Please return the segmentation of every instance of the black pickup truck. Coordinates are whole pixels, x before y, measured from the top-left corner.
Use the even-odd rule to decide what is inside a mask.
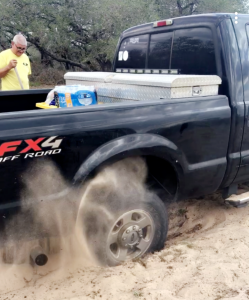
[[[74,192],[86,182],[90,182],[104,168],[128,158],[141,157],[145,161],[148,171],[146,182],[149,191],[142,197],[136,196],[136,192],[123,193],[123,206],[113,209],[113,197],[101,203],[114,210],[113,219],[105,227],[101,222],[91,223],[91,228],[86,231],[92,238],[101,226],[103,233],[101,238],[104,242],[102,246],[96,245],[97,251],[93,250],[104,262],[113,265],[153,250],[163,248],[167,234],[167,210],[157,194],[152,193],[153,187],[162,189],[167,196],[163,199],[179,200],[205,195],[221,189],[232,205],[239,206],[245,204],[249,200],[246,196],[236,200],[228,197],[235,193],[238,183],[249,181],[249,57],[248,52],[249,16],[229,14],[206,14],[179,18],[136,26],[123,32],[118,43],[112,71],[144,69],[156,74],[162,69],[177,70],[182,74],[218,75],[222,80],[218,96],[201,97],[131,103],[120,103],[58,109],[44,110],[35,108],[35,103],[44,101],[49,90],[7,91],[0,92],[0,208],[2,217],[0,223],[3,230],[8,226],[8,221],[19,212],[24,185],[21,177],[37,161],[52,161]],[[71,192],[70,188],[63,190],[57,189],[50,195],[46,189],[41,201],[53,201]],[[120,61],[117,56],[124,47],[130,51],[129,59]],[[134,168],[127,168],[127,180],[133,181],[131,173],[137,171],[134,164]],[[118,176],[117,181],[123,178]]]

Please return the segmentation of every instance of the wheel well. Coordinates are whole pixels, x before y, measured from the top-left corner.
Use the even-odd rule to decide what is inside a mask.
[[[166,200],[173,200],[175,197],[177,192],[178,184],[178,180],[176,172],[171,164],[167,161],[161,158],[153,156],[147,156],[145,157],[148,169],[148,173],[147,184],[149,188],[157,191],[161,199]]]
[[[148,170],[148,174],[146,182],[147,187],[157,193],[157,194],[162,200],[166,201],[170,200],[174,200],[177,192],[178,184],[178,180],[176,172],[172,165],[166,160],[156,156],[146,155],[147,156],[140,156],[145,159],[147,166]],[[87,178],[88,180],[92,178],[102,169],[106,166],[114,163],[122,159],[130,157],[136,157],[136,155],[128,155],[121,157],[119,156],[113,157],[97,167],[88,174]]]

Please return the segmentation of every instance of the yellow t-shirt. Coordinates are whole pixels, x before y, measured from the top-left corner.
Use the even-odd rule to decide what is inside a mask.
[[[7,50],[5,50],[0,53],[0,69],[6,67],[9,63],[9,61],[13,59],[17,60],[17,65],[16,67],[23,85],[24,89],[29,89],[29,81],[28,77],[31,73],[31,69],[30,62],[28,56],[24,53],[19,57],[14,54],[10,49]],[[11,69],[7,74],[6,76],[1,79],[2,81],[2,90],[19,90],[22,88],[21,87],[14,69]]]

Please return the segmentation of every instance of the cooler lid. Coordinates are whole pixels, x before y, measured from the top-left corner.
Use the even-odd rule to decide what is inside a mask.
[[[64,79],[67,80],[87,81],[89,81],[94,82],[92,81],[101,82],[111,82],[111,78],[116,75],[116,73],[110,72],[69,72],[64,75]]]
[[[151,86],[166,87],[184,87],[193,86],[212,85],[216,85],[221,84],[221,78],[215,75],[173,75],[169,74],[165,75],[149,74],[116,74],[112,79],[112,83],[126,84],[135,85]]]
[[[98,82],[104,82],[108,83],[136,85],[145,86],[172,87],[180,87],[213,85],[217,85],[221,84],[221,78],[216,75],[190,75],[152,74],[132,74],[128,73],[126,74],[122,73],[106,72],[69,72],[64,75],[65,80],[72,80]]]

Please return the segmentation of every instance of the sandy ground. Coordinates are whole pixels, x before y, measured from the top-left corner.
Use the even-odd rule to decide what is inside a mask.
[[[27,264],[10,266],[5,264],[0,264],[0,299],[30,299],[39,300],[43,299],[60,300],[69,299],[73,300],[94,299],[144,299],[148,300],[161,299],[173,300],[178,299],[194,300],[211,299],[215,300],[222,299],[229,299],[238,300],[249,299],[249,207],[237,209],[225,204],[218,193],[202,199],[196,199],[170,205],[170,225],[169,236],[164,249],[160,252],[148,255],[144,258],[113,268],[105,268],[93,266],[82,258],[79,253],[64,256],[63,260],[56,255],[50,257],[47,266],[34,268]]]

